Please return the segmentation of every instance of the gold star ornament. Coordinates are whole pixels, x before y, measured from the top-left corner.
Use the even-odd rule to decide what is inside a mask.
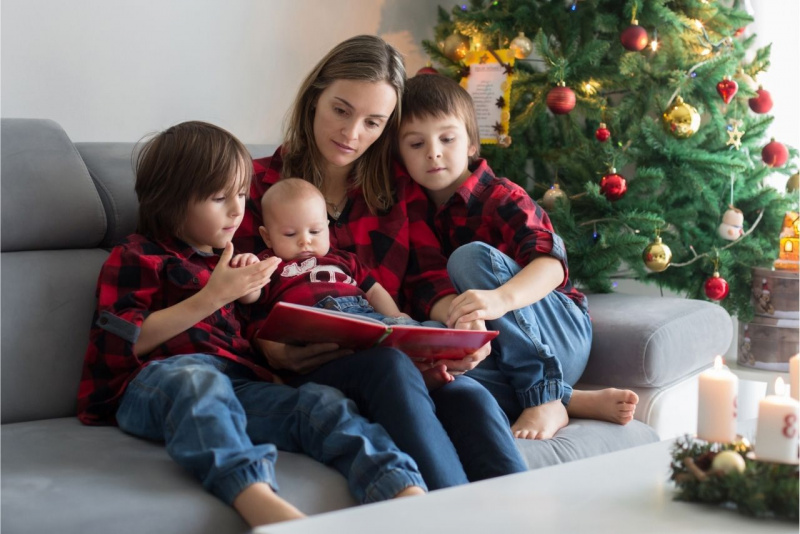
[[[745,132],[738,129],[741,122],[737,121],[727,126],[727,131],[729,138],[726,143],[726,145],[735,147],[738,151],[740,148],[742,143],[741,139]]]

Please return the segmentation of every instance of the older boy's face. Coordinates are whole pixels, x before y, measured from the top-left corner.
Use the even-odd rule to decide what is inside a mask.
[[[411,120],[403,120],[399,137],[399,151],[402,159],[412,178],[423,187],[437,204],[445,202],[453,193],[471,174],[468,168],[469,158],[476,153],[476,147],[470,144],[465,125],[462,119],[452,116],[418,118]]]
[[[275,255],[286,261],[326,255],[330,248],[328,220],[325,201],[320,195],[301,197],[281,202],[275,202],[270,208],[270,213],[265,213],[266,245],[271,248]]]

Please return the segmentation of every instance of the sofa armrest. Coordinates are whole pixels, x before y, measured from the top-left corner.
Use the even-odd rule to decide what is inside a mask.
[[[732,340],[733,330],[731,318],[721,306],[709,302],[681,298],[638,296],[612,293],[588,295],[593,328],[593,341],[588,364],[580,380],[581,383],[630,388],[658,388],[675,384],[692,376],[713,363],[713,356],[726,353]]]

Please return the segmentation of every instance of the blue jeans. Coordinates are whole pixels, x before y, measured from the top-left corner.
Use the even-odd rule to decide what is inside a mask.
[[[572,387],[579,379],[587,363],[591,345],[592,327],[588,314],[567,297],[557,291],[551,291],[547,296],[534,304],[508,313],[500,318],[487,322],[487,328],[500,331],[500,335],[492,341],[492,353],[477,368],[466,373],[490,390],[511,420],[516,420],[523,409],[559,399],[567,406],[572,395]],[[511,258],[485,243],[474,242],[455,249],[448,261],[448,272],[454,285],[460,293],[470,289],[493,290],[506,283],[521,270],[520,266]]]
[[[508,419],[488,392],[475,381],[462,375],[429,395],[421,374],[405,354],[392,348],[376,348],[343,357],[328,363],[310,373],[293,377],[289,383],[295,384],[315,382],[335,387],[354,400],[363,415],[384,427],[400,449],[408,453],[416,462],[430,490],[527,470],[527,466],[515,445]]]
[[[445,324],[435,321],[426,321],[422,323],[407,317],[389,317],[378,312],[373,308],[365,298],[358,296],[353,296],[337,297],[327,296],[315,304],[315,307],[338,311],[355,315],[374,319],[380,321],[389,326],[399,325],[412,326],[425,326],[446,328]]]
[[[187,354],[149,363],[129,384],[123,396],[116,416],[119,427],[124,431],[145,439],[164,441],[169,455],[202,482],[205,488],[230,505],[241,491],[256,482],[265,482],[277,491],[274,468],[278,449],[305,454],[336,469],[346,477],[352,494],[361,503],[385,500],[413,485],[426,487],[413,460],[397,448],[383,429],[360,416],[351,402],[335,389],[315,384],[308,384],[298,388],[256,380],[247,368],[224,358],[203,354]]]

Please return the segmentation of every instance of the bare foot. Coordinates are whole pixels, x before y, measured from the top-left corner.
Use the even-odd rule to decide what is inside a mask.
[[[411,486],[406,488],[393,497],[395,498],[405,497],[419,495],[423,495],[426,493],[424,489],[418,486]]]
[[[638,402],[638,396],[634,391],[612,388],[598,390],[574,390],[567,410],[570,417],[601,420],[624,425],[633,420],[636,406]]]
[[[302,518],[307,516],[275,493],[267,483],[257,482],[244,489],[233,501],[233,506],[251,527]]]
[[[447,371],[445,364],[440,364],[422,371],[423,379],[428,390],[428,391],[432,391],[454,380],[454,377],[449,373]]]
[[[537,406],[525,408],[511,428],[514,437],[525,439],[549,439],[553,437],[556,432],[568,424],[569,418],[567,411],[560,399]]]

